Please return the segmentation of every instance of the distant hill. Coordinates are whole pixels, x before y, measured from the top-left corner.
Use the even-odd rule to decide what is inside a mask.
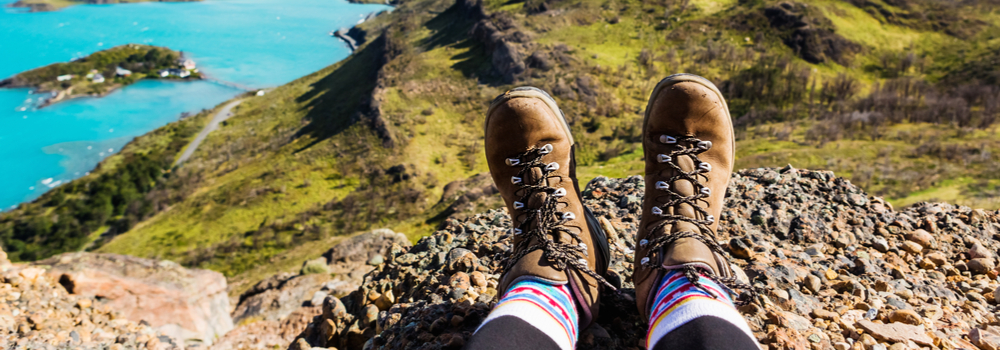
[[[31,260],[85,247],[101,251],[164,259],[224,272],[234,284],[297,268],[301,261],[324,250],[306,243],[378,227],[387,227],[415,239],[435,231],[445,220],[501,206],[490,186],[482,146],[482,116],[491,98],[516,85],[534,85],[552,92],[569,119],[577,141],[581,180],[641,174],[640,121],[649,92],[659,79],[676,71],[700,74],[717,83],[728,98],[737,127],[737,168],[792,165],[803,168],[830,170],[901,208],[920,201],[939,200],[977,208],[1000,209],[1000,139],[997,135],[1000,94],[996,61],[1000,56],[1000,5],[975,0],[953,5],[930,0],[856,1],[540,1],[410,0],[350,31],[361,46],[343,61],[244,102],[180,169],[170,169],[171,161],[205,120],[203,116],[173,124],[139,138],[88,176],[0,216],[0,238],[13,259]]]

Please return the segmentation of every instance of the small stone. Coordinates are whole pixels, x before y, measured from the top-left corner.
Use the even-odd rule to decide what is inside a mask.
[[[390,309],[395,302],[395,299],[392,290],[386,290],[386,292],[381,295],[375,302],[376,307],[381,311],[385,311]]]
[[[382,254],[380,254],[376,253],[371,256],[367,263],[369,265],[376,266],[381,264],[384,262],[384,258]]]
[[[729,242],[730,252],[734,257],[741,259],[748,260],[752,260],[754,257],[754,253],[750,246],[740,239],[734,238]]]
[[[809,273],[804,280],[803,283],[808,290],[814,293],[818,293],[822,287],[822,280],[818,277]]]
[[[807,337],[808,341],[809,341],[813,343],[818,343],[821,341],[821,337],[819,335],[815,334],[812,334]]]
[[[299,338],[292,344],[294,345],[290,346],[290,350],[307,350],[311,349],[311,345],[304,339],[303,338]]]
[[[449,285],[454,288],[469,289],[471,285],[469,275],[463,272],[455,272],[449,279]]]
[[[889,314],[889,320],[892,322],[899,322],[912,325],[919,325],[923,323],[922,319],[915,311],[903,309],[904,310],[895,310]]]
[[[902,245],[903,250],[912,254],[918,254],[922,251],[923,247],[919,244],[915,242],[911,241],[907,240],[909,241],[904,241]]]
[[[925,248],[933,248],[935,244],[934,237],[933,235],[925,230],[921,229],[917,229],[905,237],[909,240],[916,243]]]
[[[380,309],[374,305],[367,305],[364,310],[365,312],[362,316],[360,320],[362,325],[366,327],[374,323],[377,319]]]
[[[991,259],[993,254],[979,242],[975,242],[970,248],[968,252],[970,259],[974,259],[981,258]]]
[[[839,274],[832,269],[827,269],[825,272],[825,277],[829,280],[833,280],[837,278]]]
[[[888,350],[907,350],[907,345],[903,343],[894,343],[888,347]],[[882,347],[885,348],[884,344]]]
[[[485,288],[488,287],[487,279],[483,273],[478,271],[474,271],[470,275],[471,282],[473,286]]]
[[[878,340],[886,342],[903,342],[912,341],[920,345],[927,346],[932,346],[933,340],[927,335],[924,326],[916,326],[899,323],[885,324],[879,324],[866,320],[860,320],[856,324],[861,328]]]
[[[873,240],[872,247],[878,251],[882,253],[884,253],[888,252],[889,248],[888,242],[883,238],[880,237]]]
[[[833,344],[834,349],[837,350],[849,350],[851,345],[845,342],[837,342]]]
[[[995,264],[991,258],[975,258],[977,259],[972,259],[967,263],[969,271],[975,275],[986,274],[995,268]]]

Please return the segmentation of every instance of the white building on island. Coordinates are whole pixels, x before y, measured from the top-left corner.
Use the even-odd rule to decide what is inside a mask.
[[[131,71],[120,67],[116,67],[116,75],[119,76],[124,76],[126,77],[131,75],[132,73]]]
[[[105,79],[103,75],[99,73],[94,73],[92,78],[92,82],[95,83],[101,83],[105,82]]]
[[[71,74],[65,74],[67,75],[63,75],[57,76],[57,81],[61,82],[70,80],[75,76]]]

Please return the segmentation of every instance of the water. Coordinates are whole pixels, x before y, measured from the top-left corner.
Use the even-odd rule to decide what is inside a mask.
[[[327,34],[332,30],[353,25],[370,13],[390,9],[381,5],[354,5],[341,0],[212,0],[198,3],[148,3],[109,5],[78,5],[54,12],[26,13],[19,9],[4,9],[0,14],[0,76],[7,77],[26,70],[87,55],[95,51],[129,43],[139,43],[163,46],[182,51],[197,62],[200,70],[215,78],[255,88],[277,86],[325,67],[347,56],[350,52],[343,43]],[[131,139],[177,119],[182,112],[211,108],[242,91],[209,82],[168,82],[151,80],[137,83],[101,98],[82,98],[63,102],[41,109],[32,107],[39,97],[25,89],[0,89],[0,209],[36,198],[50,188],[83,175],[109,154],[115,152]],[[5,6],[14,0],[0,0],[0,6]]]

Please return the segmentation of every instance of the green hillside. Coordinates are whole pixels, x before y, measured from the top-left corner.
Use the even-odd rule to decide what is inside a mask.
[[[167,259],[217,270],[238,281],[293,267],[319,248],[306,244],[375,227],[388,227],[416,238],[431,232],[452,213],[462,185],[445,186],[486,171],[481,126],[486,105],[496,95],[516,85],[534,85],[552,92],[568,116],[578,143],[581,182],[598,175],[619,176],[641,174],[640,123],[648,94],[659,78],[675,72],[698,73],[717,83],[727,96],[737,125],[738,167],[783,166],[832,170],[898,206],[933,199],[986,208],[1000,208],[1000,139],[997,134],[1000,89],[996,63],[1000,57],[1000,7],[985,1],[950,5],[932,0],[805,1],[801,2],[680,0],[658,1],[492,1],[410,0],[401,2],[393,12],[362,24],[364,42],[354,56],[259,97],[248,98],[222,128],[212,133],[187,164],[154,181],[146,195],[172,198],[142,215],[139,221],[95,244],[96,250]],[[67,243],[42,225],[72,200],[52,194],[0,217],[0,237],[14,258],[38,258],[82,246]],[[469,203],[473,206],[500,206],[494,196]],[[91,234],[90,229],[66,234],[78,238]],[[88,193],[66,190],[75,198],[86,198]],[[126,213],[113,213],[109,220],[125,220]],[[482,185],[480,179],[464,184],[466,189]]]

